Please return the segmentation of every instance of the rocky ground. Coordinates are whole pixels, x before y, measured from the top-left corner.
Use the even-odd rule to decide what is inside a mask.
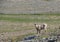
[[[12,38],[15,37],[16,37],[20,36],[25,35],[35,30],[26,30],[26,31],[14,32],[10,32],[0,33],[0,42],[12,42]]]

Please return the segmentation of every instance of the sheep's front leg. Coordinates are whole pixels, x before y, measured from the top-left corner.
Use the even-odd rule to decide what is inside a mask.
[[[42,30],[39,30],[39,35],[41,31]]]
[[[36,27],[37,33],[38,35],[39,31]]]

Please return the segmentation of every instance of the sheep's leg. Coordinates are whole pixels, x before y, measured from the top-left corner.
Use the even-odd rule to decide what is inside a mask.
[[[39,35],[41,31],[42,30],[39,30]]]
[[[38,35],[38,28],[36,28],[37,33]]]
[[[38,29],[37,31],[37,35],[39,33]]]

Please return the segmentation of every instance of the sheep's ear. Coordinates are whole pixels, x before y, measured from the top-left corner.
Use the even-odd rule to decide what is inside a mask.
[[[60,30],[60,25],[59,28]]]
[[[34,25],[36,25],[35,23]]]

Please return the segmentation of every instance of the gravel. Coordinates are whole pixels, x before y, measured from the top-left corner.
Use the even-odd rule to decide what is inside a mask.
[[[49,1],[43,0],[0,0],[0,13],[17,13],[15,14],[23,13],[36,13],[49,12],[60,12],[60,1],[58,0],[47,0]]]

